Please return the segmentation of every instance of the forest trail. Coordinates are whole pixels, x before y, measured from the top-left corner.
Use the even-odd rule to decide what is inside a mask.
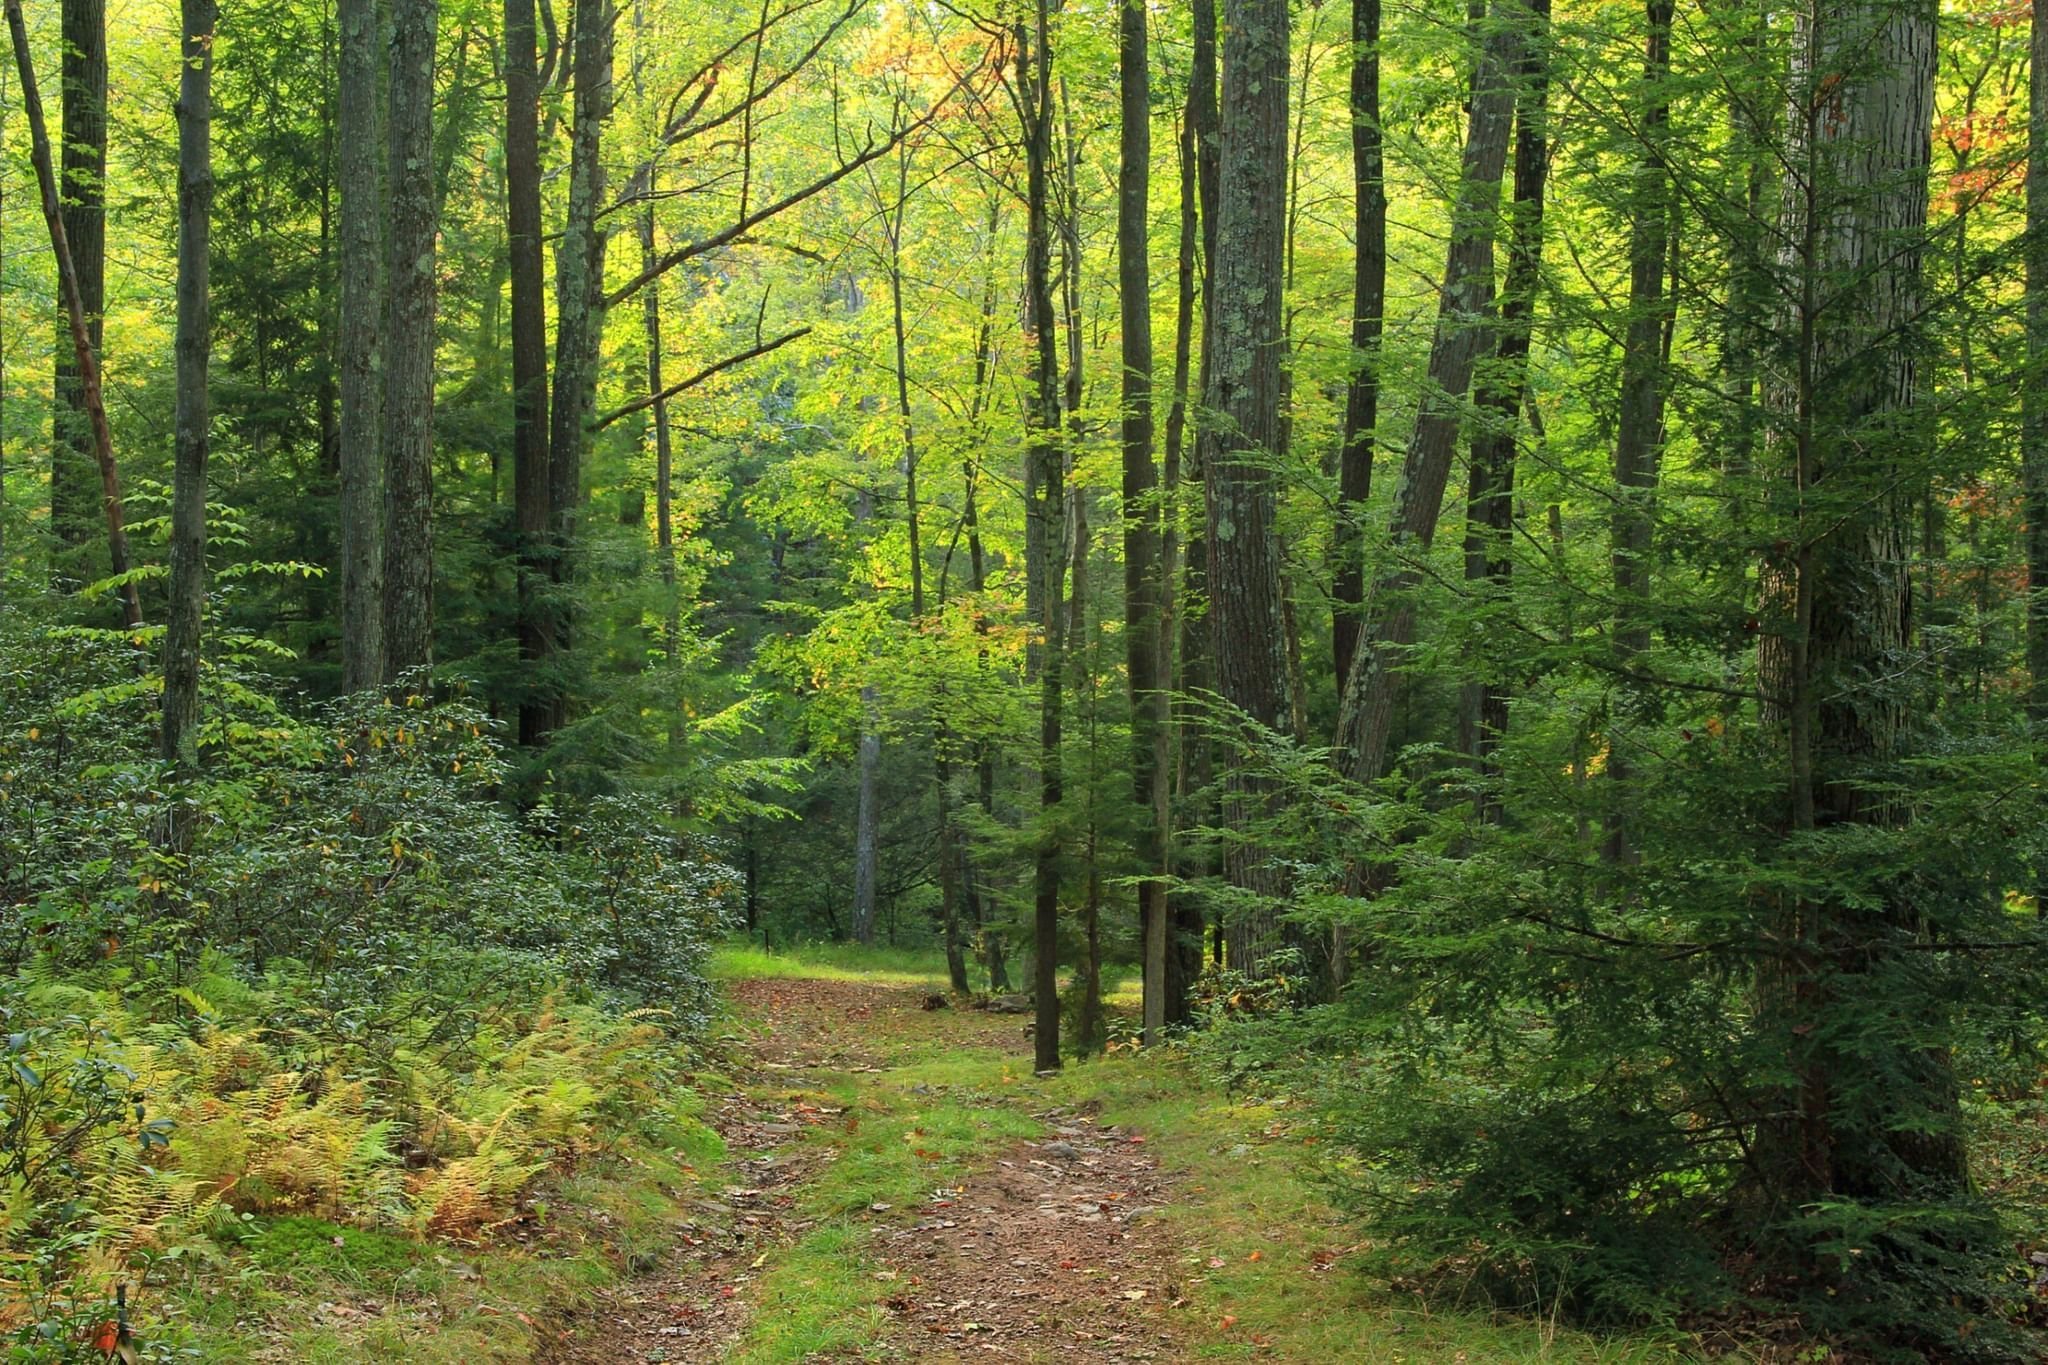
[[[728,1144],[722,1189],[694,1200],[671,1261],[607,1291],[551,1359],[560,1362],[791,1360],[829,1352],[903,1359],[1125,1362],[1180,1359],[1186,1318],[1184,1254],[1163,1218],[1177,1184],[1148,1152],[1146,1134],[1101,1119],[1099,1101],[1057,1104],[1029,1074],[1016,1017],[923,1006],[927,993],[914,985],[789,978],[731,982],[743,1067],[705,1115]],[[996,1093],[957,1073],[962,1061],[995,1065]]]
[[[801,963],[743,951],[721,965],[731,1012],[723,1040],[730,1073],[696,1075],[702,1119],[723,1137],[725,1160],[695,1171],[696,1189],[679,1193],[672,1246],[558,1321],[540,1358],[551,1365],[839,1360],[1120,1362],[1225,1359],[1378,1363],[1671,1360],[1672,1341],[1584,1339],[1542,1322],[1448,1311],[1409,1295],[1390,1295],[1357,1270],[1356,1231],[1328,1205],[1310,1175],[1317,1139],[1299,1108],[1218,1093],[1174,1052],[1073,1062],[1057,1077],[1034,1076],[1022,1018],[955,1008],[924,1009],[935,983],[918,974]]]

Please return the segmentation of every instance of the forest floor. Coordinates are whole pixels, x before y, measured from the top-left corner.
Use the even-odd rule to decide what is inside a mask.
[[[1688,1354],[1680,1340],[1593,1340],[1526,1319],[1498,1319],[1386,1294],[1353,1270],[1353,1236],[1305,1176],[1311,1142],[1282,1107],[1236,1102],[1207,1088],[1174,1056],[1112,1056],[1036,1077],[1020,1017],[922,1006],[937,983],[921,974],[809,962],[741,950],[721,958],[729,1001],[730,1074],[698,1076],[704,1120],[723,1137],[723,1161],[681,1168],[692,1180],[667,1225],[668,1246],[642,1246],[638,1272],[590,1290],[545,1323],[538,1359],[557,1365],[640,1362],[859,1360],[1115,1362],[1250,1358],[1311,1362],[1647,1361]]]

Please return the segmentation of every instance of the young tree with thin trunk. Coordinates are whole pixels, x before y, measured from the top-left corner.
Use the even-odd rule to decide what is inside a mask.
[[[130,567],[121,490],[104,403],[98,355],[68,242],[54,163],[22,11],[22,0],[4,0],[4,10],[21,85],[21,100],[30,130],[31,157],[34,167],[79,381],[79,393],[89,421],[100,479],[100,496],[109,545],[110,567],[114,576],[126,576]],[[125,624],[131,628],[142,623],[140,595],[134,580],[128,580],[120,589]]]
[[[2026,186],[2026,235],[2024,239],[2026,367],[2021,391],[2022,415],[2022,470],[2026,555],[2028,572],[2027,655],[2031,679],[2030,712],[2037,727],[2048,723],[2048,17],[2037,4],[2030,20],[2028,159]]]
[[[377,686],[383,681],[383,467],[381,443],[382,195],[377,153],[383,144],[378,91],[383,62],[376,0],[338,0],[337,163],[339,218],[337,353],[341,560],[340,571],[341,639],[344,690],[354,693]]]
[[[208,362],[211,337],[209,267],[211,209],[214,189],[211,148],[212,82],[216,0],[182,0],[181,75],[176,109],[178,129],[178,226],[175,357],[176,385],[174,490],[171,527],[169,599],[164,640],[161,754],[179,773],[190,777],[198,767],[200,646],[206,589],[206,509],[210,419]]]
[[[384,508],[384,676],[388,682],[432,663],[433,627],[432,449],[435,389],[436,235],[433,153],[434,62],[438,0],[393,0],[389,84],[387,197],[391,208],[386,279],[386,370],[382,428],[386,474]]]

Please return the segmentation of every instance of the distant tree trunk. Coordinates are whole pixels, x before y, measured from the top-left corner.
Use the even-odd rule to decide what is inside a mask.
[[[1225,0],[1222,140],[1206,399],[1197,444],[1206,493],[1209,610],[1218,693],[1260,725],[1279,732],[1290,725],[1273,459],[1280,435],[1283,250],[1285,227],[1289,74],[1288,0]],[[1279,941],[1271,908],[1242,914],[1229,926],[1233,965],[1257,975]],[[1237,843],[1225,859],[1232,885],[1275,898],[1283,887],[1271,865],[1255,848]],[[1265,798],[1241,773],[1232,777],[1224,820],[1233,828],[1256,816]]]
[[[2022,387],[2024,519],[2029,588],[2027,615],[2027,653],[2032,682],[2029,711],[2037,727],[2048,726],[2048,392],[2043,391],[2048,382],[2048,17],[2038,5],[2031,18],[2029,84],[2028,166],[2024,247],[2026,365]],[[2048,900],[2037,896],[2038,909],[2048,914]]]
[[[341,622],[344,690],[353,693],[376,686],[384,679],[382,526],[383,470],[380,443],[381,415],[382,197],[377,155],[383,139],[377,96],[383,61],[376,0],[338,0],[338,163],[340,232],[337,341],[341,562]]]
[[[1026,327],[1031,366],[1026,412],[1027,573],[1036,585],[1037,625],[1040,631],[1040,818],[1034,876],[1035,1065],[1041,1071],[1060,1067],[1058,979],[1061,839],[1057,824],[1063,797],[1062,757],[1064,548],[1059,544],[1065,520],[1056,321],[1051,284],[1050,185],[1053,122],[1049,0],[1037,0],[1034,28],[1017,25],[1017,89],[1023,118],[1027,160]]]
[[[857,752],[858,784],[856,819],[855,878],[850,934],[857,943],[872,944],[875,940],[879,849],[879,814],[877,785],[881,746],[876,717],[877,698],[874,687],[864,685],[860,692],[862,723]]]
[[[1616,496],[1611,535],[1616,616],[1613,633],[1618,663],[1629,668],[1650,643],[1648,604],[1654,519],[1651,503],[1659,477],[1664,418],[1664,343],[1671,305],[1663,291],[1672,214],[1664,141],[1668,128],[1673,0],[1647,0],[1647,35],[1640,123],[1643,142],[1631,207],[1629,315],[1624,337],[1614,464]],[[1633,858],[1627,830],[1628,790],[1633,771],[1625,725],[1610,724],[1606,771],[1613,788],[1602,856],[1622,863]],[[1639,696],[1642,691],[1623,680],[1624,696]]]
[[[1341,698],[1337,742],[1345,773],[1355,781],[1377,780],[1384,768],[1395,698],[1400,688],[1399,656],[1414,639],[1416,612],[1410,595],[1421,579],[1411,560],[1430,546],[1439,519],[1463,406],[1480,350],[1490,332],[1487,306],[1491,298],[1496,220],[1515,101],[1515,72],[1528,26],[1525,0],[1495,0],[1494,22],[1485,24],[1474,72],[1465,145],[1424,396],[1407,446],[1391,519],[1390,538],[1399,566],[1377,578],[1361,612],[1362,627]]]
[[[1147,14],[1143,0],[1120,0],[1119,72],[1121,97],[1117,234],[1122,352],[1121,422],[1126,665],[1131,713],[1131,764],[1137,856],[1143,872],[1165,874],[1160,784],[1165,780],[1166,695],[1160,666],[1163,632],[1159,481],[1154,461],[1153,368],[1149,258],[1150,89]],[[1165,1022],[1165,969],[1168,928],[1165,884],[1147,881],[1138,893],[1143,965],[1142,1022],[1146,1042],[1158,1041]]]
[[[667,401],[658,397],[651,407],[651,428],[656,454],[656,528],[657,554],[664,593],[662,638],[664,659],[672,666],[679,660],[681,603],[679,599],[673,509],[673,444]],[[649,392],[658,396],[664,392],[661,318],[658,285],[651,284],[642,291]],[[650,269],[655,259],[654,207],[651,201],[638,216],[643,269]]]
[[[176,372],[174,484],[170,553],[170,586],[164,645],[161,755],[182,776],[192,776],[198,768],[199,658],[206,585],[206,511],[210,416],[208,373],[210,339],[209,248],[213,179],[211,152],[211,90],[216,0],[182,0],[182,58],[177,110],[179,136],[177,205],[179,226],[177,256],[175,362]]]
[[[63,0],[61,11],[61,212],[94,354],[103,354],[107,108],[107,50],[104,0]],[[95,522],[94,436],[81,385],[77,360],[67,332],[61,332],[53,353],[55,367],[50,528],[64,549],[77,550],[92,542]]]
[[[548,681],[534,676],[552,659],[555,643],[550,617],[548,541],[552,524],[545,303],[538,130],[537,26],[534,0],[505,0],[506,182],[509,269],[515,521],[518,539],[518,640],[520,655],[528,675],[519,716],[519,741],[528,748],[543,743],[549,727]]]
[[[434,61],[438,12],[436,0],[393,0],[387,136],[390,154],[386,190],[390,206],[385,333],[387,339],[383,423],[385,466],[384,644],[386,681],[431,664],[433,639],[433,571],[432,474],[436,291],[435,255],[437,230],[433,178]]]
[[[1790,830],[1899,825],[1910,813],[1886,789],[1904,752],[1909,701],[1893,680],[1910,642],[1908,554],[1915,475],[1933,445],[1935,417],[1918,365],[1937,25],[1935,0],[1813,0],[1798,16],[1790,88],[1780,295],[1787,300],[1778,331],[1790,351],[1767,390],[1768,447],[1785,474],[1774,493],[1791,521],[1787,545],[1765,565],[1759,664],[1767,714],[1785,743]],[[1785,1051],[1780,1072],[1794,1079],[1758,1133],[1756,1165],[1786,1210],[1836,1198],[1933,1203],[1969,1188],[1956,1079],[1948,1052],[1922,1049],[1909,1034],[1912,1018],[1846,1045],[1836,1021],[1845,1001],[1917,972],[1901,955],[1930,941],[1913,900],[1925,891],[1902,883],[1852,906],[1787,896],[1769,940],[1777,951],[1759,980],[1759,1022]]]
[[[103,398],[98,358],[66,233],[57,178],[22,12],[22,0],[3,0],[21,86],[21,102],[29,125],[32,159],[37,176],[41,203],[58,275],[59,293],[65,310],[79,383],[79,392],[90,425],[94,457],[99,469],[101,498],[109,544],[111,573],[125,576],[130,566],[119,480]],[[131,628],[143,622],[139,592],[132,580],[121,589],[125,623]]]
[[[1385,305],[1387,199],[1385,194],[1380,105],[1380,56],[1381,0],[1352,0],[1353,61],[1350,78],[1351,149],[1354,192],[1354,261],[1350,371],[1338,461],[1339,501],[1333,537],[1334,558],[1332,631],[1334,674],[1341,695],[1359,636],[1359,610],[1363,600],[1363,522],[1370,493],[1377,437],[1380,351]]]
[[[568,198],[564,227],[556,249],[556,331],[549,453],[550,496],[556,582],[567,583],[572,575],[570,560],[582,499],[583,457],[594,407],[604,310],[603,267],[606,235],[597,220],[606,189],[601,137],[611,106],[614,14],[609,0],[579,0],[573,22],[571,66],[572,104]],[[558,647],[565,647],[572,624],[565,609],[555,623]],[[557,691],[550,729],[566,720],[566,696]]]
[[[1512,567],[1514,488],[1519,419],[1524,402],[1536,299],[1541,283],[1545,192],[1549,162],[1547,127],[1549,0],[1529,0],[1534,23],[1518,74],[1515,156],[1508,265],[1496,313],[1494,365],[1477,386],[1477,404],[1486,422],[1471,441],[1465,576],[1480,600],[1499,607],[1506,604]],[[1499,793],[1486,785],[1500,775],[1495,753],[1508,724],[1508,690],[1480,660],[1480,674],[1467,684],[1461,707],[1461,750],[1473,759],[1481,782],[1480,814],[1497,820],[1502,812]]]

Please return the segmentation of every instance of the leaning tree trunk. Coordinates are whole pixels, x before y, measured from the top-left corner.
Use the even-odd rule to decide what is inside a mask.
[[[432,663],[433,587],[432,464],[436,289],[436,219],[433,171],[434,58],[438,9],[436,0],[393,0],[388,119],[390,231],[386,277],[386,383],[383,419],[385,466],[384,646],[387,682]]]
[[[90,424],[113,575],[126,576],[130,566],[119,479],[104,405],[98,357],[65,228],[59,189],[20,0],[3,0],[21,88],[21,103],[29,126],[31,149],[47,231],[50,239],[79,382],[79,391]],[[143,622],[138,588],[131,579],[121,589],[125,624],[132,628]]]
[[[336,365],[339,385],[340,579],[343,689],[355,693],[378,685],[384,677],[382,527],[383,468],[380,441],[381,416],[382,196],[376,151],[383,143],[377,96],[382,57],[376,0],[338,0],[338,118],[336,158],[340,206],[339,288]]]
[[[1205,484],[1209,609],[1217,692],[1267,730],[1282,730],[1290,717],[1273,460],[1280,436],[1282,324],[1289,75],[1289,16],[1287,0],[1225,0],[1224,19],[1222,133],[1207,389],[1197,447]],[[1272,865],[1248,843],[1238,842],[1225,857],[1230,883],[1266,900],[1266,907],[1236,915],[1230,929],[1233,966],[1257,975],[1278,943],[1273,909],[1283,886]],[[1266,798],[1256,783],[1239,774],[1231,777],[1225,823],[1238,829],[1260,812]]]
[[[62,0],[60,90],[62,104],[60,156],[62,216],[94,354],[102,354],[105,283],[105,195],[107,126],[107,45],[104,0]],[[67,334],[61,334],[53,350],[55,399],[50,490],[50,529],[66,550],[78,550],[92,541],[95,522],[94,438],[75,353]]]
[[[1551,0],[1529,0],[1534,25],[1518,71],[1514,175],[1507,271],[1498,301],[1493,365],[1477,387],[1476,400],[1485,423],[1471,441],[1465,576],[1480,601],[1497,610],[1507,607],[1512,569],[1514,486],[1519,419],[1524,402],[1536,300],[1541,283],[1545,194],[1549,161],[1547,102],[1549,80],[1548,33]],[[1474,761],[1479,782],[1478,811],[1483,818],[1497,820],[1502,815],[1496,753],[1508,723],[1508,690],[1481,658],[1479,676],[1468,683],[1461,701],[1460,748]]]
[[[1672,224],[1668,172],[1666,165],[1673,0],[1648,0],[1646,51],[1639,122],[1643,144],[1631,205],[1629,310],[1623,345],[1614,465],[1616,498],[1611,535],[1616,616],[1613,633],[1617,665],[1628,671],[1649,645],[1648,605],[1654,520],[1651,503],[1658,482],[1664,419],[1663,347],[1670,307],[1663,282]],[[1626,826],[1632,765],[1626,725],[1610,725],[1606,770],[1612,790],[1603,856],[1620,863],[1633,857]],[[1642,692],[1623,681],[1624,695],[1635,699]]]
[[[178,102],[178,222],[175,351],[174,487],[171,529],[169,597],[164,645],[161,755],[179,774],[190,777],[198,766],[199,656],[206,583],[206,509],[210,419],[208,364],[211,331],[208,257],[213,183],[211,151],[211,98],[216,0],[182,0],[182,59]]]
[[[1774,497],[1790,525],[1764,568],[1759,662],[1767,713],[1786,746],[1789,827],[1795,835],[1854,826],[1895,827],[1910,815],[1888,789],[1905,754],[1908,702],[1898,682],[1910,641],[1909,542],[1912,510],[1934,440],[1932,401],[1918,367],[1936,40],[1935,0],[1815,0],[1798,18],[1790,91],[1780,295],[1789,301],[1778,333],[1790,343],[1766,392],[1767,452],[1782,473]],[[1826,896],[1789,897],[1770,935],[1775,952],[1759,982],[1760,1022],[1793,1082],[1757,1135],[1755,1165],[1788,1209],[1831,1199],[1930,1202],[1967,1190],[1968,1174],[1952,1059],[1921,1044],[1911,1001],[1893,1000],[1894,1027],[1841,1044],[1841,1011],[1882,990],[1930,940],[1910,884],[1875,876],[1852,906]]]
[[[1400,656],[1414,640],[1417,616],[1412,594],[1422,580],[1418,559],[1428,550],[1438,523],[1467,390],[1479,354],[1490,331],[1486,308],[1491,298],[1497,211],[1515,100],[1515,73],[1528,27],[1526,0],[1496,0],[1474,70],[1466,138],[1424,395],[1406,450],[1389,529],[1396,566],[1376,579],[1362,610],[1362,626],[1340,702],[1337,745],[1345,774],[1356,781],[1375,781],[1384,769],[1395,698],[1401,687]]]

